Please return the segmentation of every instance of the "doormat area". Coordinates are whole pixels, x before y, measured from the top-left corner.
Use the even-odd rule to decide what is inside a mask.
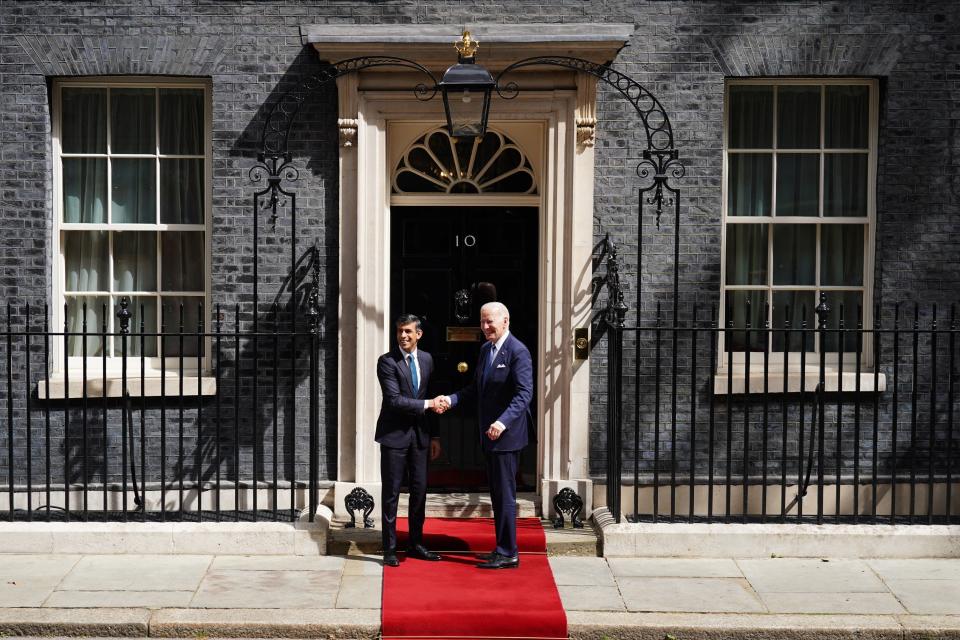
[[[490,552],[495,546],[492,518],[427,518],[424,529],[424,543],[430,550],[445,552],[442,562],[433,562],[407,558],[402,554],[399,568],[383,567],[382,636],[384,640],[445,639],[463,638],[564,639],[568,638],[566,618],[546,555],[545,536],[540,520],[535,518],[518,519],[518,546],[522,555],[518,569],[484,570],[476,568],[477,554]],[[397,518],[398,549],[405,548],[407,536],[407,519]]]

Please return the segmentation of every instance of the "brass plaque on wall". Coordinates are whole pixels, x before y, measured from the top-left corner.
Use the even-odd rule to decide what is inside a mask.
[[[476,327],[446,327],[446,338],[447,342],[481,342],[484,338],[481,330]]]

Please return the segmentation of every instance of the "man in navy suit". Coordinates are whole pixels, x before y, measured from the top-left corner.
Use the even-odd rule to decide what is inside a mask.
[[[451,396],[441,398],[441,410],[464,403],[476,405],[479,428],[478,433],[485,456],[496,530],[496,548],[478,567],[488,569],[514,568],[519,566],[516,532],[516,480],[521,451],[528,443],[528,435],[533,428],[529,409],[533,392],[532,358],[526,346],[509,332],[509,312],[501,302],[490,302],[481,307],[481,328],[488,342],[481,348],[473,382]]]
[[[441,411],[437,399],[427,399],[427,390],[433,367],[433,360],[429,353],[417,349],[417,343],[423,334],[420,320],[416,315],[403,314],[395,322],[398,347],[379,357],[377,365],[377,373],[382,392],[382,404],[376,428],[375,441],[380,444],[382,491],[381,495],[384,565],[394,567],[399,565],[396,546],[396,517],[401,484],[409,476],[409,533],[408,556],[433,561],[440,560],[440,556],[430,551],[423,545],[422,536],[425,513],[428,458],[435,459],[441,454],[440,442],[435,433],[436,422],[428,419],[427,410]]]

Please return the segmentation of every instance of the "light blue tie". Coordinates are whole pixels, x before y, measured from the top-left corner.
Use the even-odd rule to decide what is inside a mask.
[[[413,387],[415,392],[418,392],[419,388],[419,382],[417,368],[415,363],[413,354],[408,354],[407,356],[408,364],[410,368]]]
[[[483,374],[483,381],[486,382],[493,368],[496,355],[496,346],[497,345],[493,344],[490,349],[490,354],[485,368]]]

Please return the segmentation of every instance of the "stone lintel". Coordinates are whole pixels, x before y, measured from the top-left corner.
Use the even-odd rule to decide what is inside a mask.
[[[493,24],[474,24],[465,26],[480,44],[477,60],[491,69],[499,69],[514,61],[528,57],[546,55],[562,55],[582,58],[599,63],[611,62],[625,45],[634,32],[633,24],[601,24],[593,23],[563,24],[530,24],[513,25]],[[401,25],[341,25],[301,25],[301,39],[304,44],[312,44],[322,60],[333,61],[362,56],[389,55],[412,59],[431,68],[444,68],[457,61],[453,44],[460,36],[460,26],[407,24]]]

